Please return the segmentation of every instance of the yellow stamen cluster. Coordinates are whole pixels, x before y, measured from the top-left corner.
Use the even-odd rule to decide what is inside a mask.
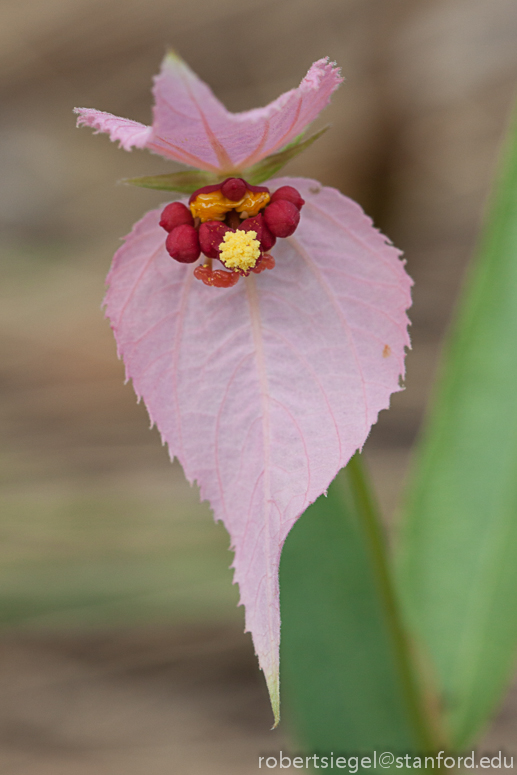
[[[234,201],[227,199],[222,193],[220,189],[215,191],[201,193],[190,203],[190,208],[193,218],[199,217],[202,223],[211,220],[223,220],[228,212],[233,209],[240,213],[246,213],[248,217],[253,217],[270,202],[270,195],[266,192],[254,192],[247,190],[245,195],[238,201]]]
[[[228,269],[247,271],[254,268],[260,255],[260,242],[256,239],[257,235],[253,230],[248,231],[238,230],[234,232],[229,231],[224,234],[223,241],[220,246],[220,260]]]

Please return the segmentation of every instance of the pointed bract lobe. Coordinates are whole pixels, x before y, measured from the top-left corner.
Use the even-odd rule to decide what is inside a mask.
[[[78,125],[87,125],[109,134],[112,140],[118,140],[127,151],[132,147],[146,147],[170,159],[204,170],[230,172],[248,167],[282,148],[303,131],[329,102],[330,96],[343,80],[336,65],[323,58],[313,64],[299,86],[287,92],[265,107],[240,113],[230,113],[209,88],[176,54],[169,54],[165,59],[153,89],[155,100],[153,125],[149,127],[99,111],[84,108],[76,109],[79,114]]]
[[[85,108],[75,108],[74,112],[80,115],[77,121],[77,126],[89,126],[97,130],[97,133],[105,133],[109,134],[112,141],[119,141],[119,146],[128,151],[135,147],[140,148],[147,147],[152,132],[152,128],[138,122],[123,118],[114,116],[106,112]]]
[[[399,376],[404,374],[404,350],[409,344],[406,310],[410,304],[410,281],[397,252],[372,225],[359,206],[336,191],[310,180],[285,178],[270,181],[271,190],[292,184],[306,201],[297,233],[274,247],[275,270],[240,280],[232,289],[209,288],[193,278],[192,267],[174,262],[165,251],[163,230],[159,226],[161,209],[149,213],[137,224],[115,256],[108,279],[107,310],[127,372],[173,455],[179,459],[189,480],[199,482],[202,498],[209,500],[216,518],[226,524],[235,554],[235,576],[246,611],[246,627],[251,633],[277,718],[279,704],[278,669],[280,626],[278,572],[282,544],[297,518],[326,489],[338,471],[363,444],[380,410],[388,407],[390,394],[399,389]]]

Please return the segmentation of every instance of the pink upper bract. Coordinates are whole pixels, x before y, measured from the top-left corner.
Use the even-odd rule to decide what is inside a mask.
[[[338,68],[326,58],[314,63],[298,87],[282,95],[266,107],[235,114],[228,111],[212,92],[180,58],[170,53],[165,59],[160,74],[156,77],[153,91],[155,100],[153,125],[149,127],[137,122],[88,108],[77,108],[78,124],[86,125],[109,134],[112,140],[118,140],[124,149],[129,150],[133,147],[147,148],[167,158],[204,170],[229,172],[248,167],[280,149],[300,134],[328,103],[331,95],[342,81]]]
[[[335,475],[364,443],[380,410],[386,408],[403,375],[411,284],[398,251],[375,228],[355,202],[313,180],[282,178],[267,182],[272,191],[286,184],[297,188],[306,202],[296,234],[278,242],[272,251],[277,264],[273,270],[243,278],[231,289],[207,287],[193,277],[193,267],[173,261],[165,249],[165,233],[159,225],[161,208],[148,213],[135,226],[115,256],[108,280],[107,311],[127,373],[174,456],[180,460],[188,479],[199,483],[202,497],[209,500],[215,515],[228,528],[235,557],[233,565],[259,661],[266,677],[276,720],[279,714],[279,655],[280,623],[278,573],[281,550],[289,530],[308,505],[325,492]],[[152,128],[92,110],[79,109],[79,121],[108,133],[124,147],[144,146],[201,168],[253,163],[285,144],[317,115],[341,80],[335,67],[324,59],[314,64],[300,86],[265,108],[235,115],[228,113],[203,83],[176,57],[168,57],[155,85],[155,118]]]

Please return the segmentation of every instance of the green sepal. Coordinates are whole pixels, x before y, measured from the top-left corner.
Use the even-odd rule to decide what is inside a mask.
[[[186,170],[178,172],[153,176],[146,176],[128,179],[123,179],[123,183],[158,190],[178,192],[184,194],[190,194],[204,186],[215,184],[221,181],[221,178],[215,174],[204,171],[190,170]]]
[[[279,152],[271,155],[246,170],[243,177],[252,185],[259,185],[275,175],[292,159],[304,150],[310,146],[329,129],[329,124],[303,141],[303,135],[299,135],[294,141]]]

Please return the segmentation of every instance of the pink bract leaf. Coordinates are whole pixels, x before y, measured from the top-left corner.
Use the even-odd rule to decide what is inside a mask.
[[[173,455],[179,459],[189,480],[199,482],[202,497],[210,500],[216,519],[222,519],[231,536],[235,573],[246,612],[246,627],[252,634],[259,661],[267,680],[276,720],[279,712],[278,660],[280,627],[278,573],[282,545],[297,517],[326,489],[338,471],[363,444],[380,410],[388,407],[390,394],[399,389],[399,376],[404,374],[404,348],[409,345],[406,310],[410,304],[410,281],[397,252],[372,225],[359,206],[336,191],[311,180],[282,178],[269,182],[272,189],[292,184],[306,201],[297,233],[275,245],[276,268],[241,280],[231,289],[211,288],[194,279],[192,267],[174,262],[165,251],[163,230],[158,226],[161,209],[149,213],[137,224],[116,255],[108,279],[107,310],[127,372]]]
[[[166,157],[200,169],[224,173],[247,168],[280,149],[300,134],[328,103],[331,95],[342,81],[338,68],[326,59],[322,59],[313,64],[299,86],[287,92],[265,107],[235,114],[230,113],[180,57],[171,53],[165,59],[154,86],[155,104],[153,126],[149,127],[99,111],[82,108],[76,110],[80,115],[78,124],[89,125],[101,132],[108,132],[112,140],[119,140],[126,151],[133,147],[145,147]]]

